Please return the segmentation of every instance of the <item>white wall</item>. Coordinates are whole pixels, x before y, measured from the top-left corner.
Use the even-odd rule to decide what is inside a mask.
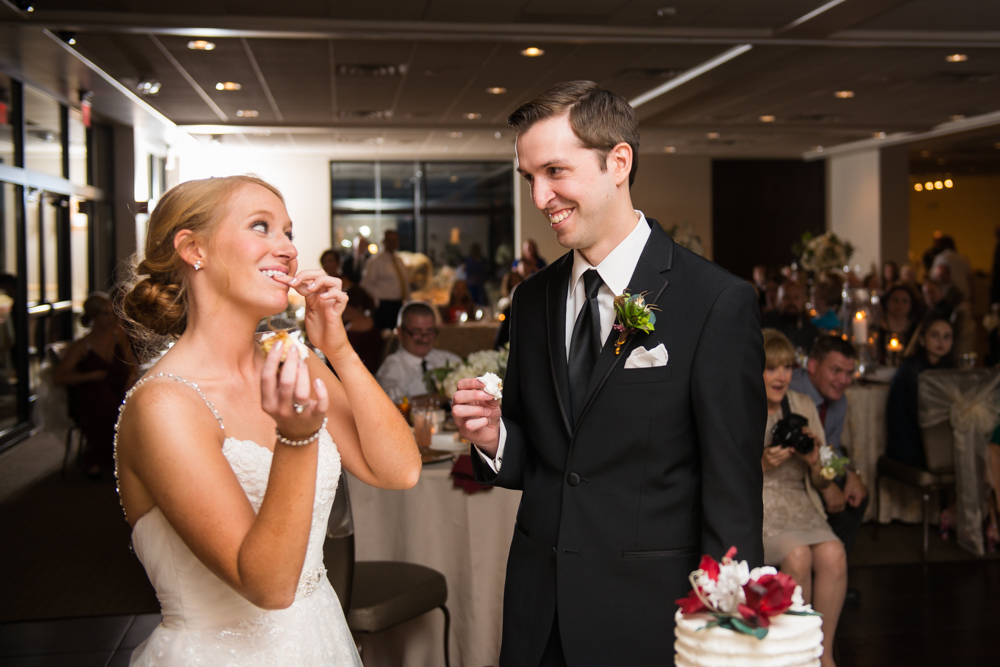
[[[881,253],[880,212],[880,168],[879,151],[875,149],[829,158],[827,162],[827,228],[854,245],[855,251],[851,259],[851,265],[861,265],[861,275],[867,275],[873,262],[879,266]]]
[[[300,269],[319,268],[319,255],[331,246],[332,226],[329,157],[309,155],[280,157],[268,153],[244,151],[218,150],[209,147],[201,154],[183,154],[179,160],[179,182],[215,176],[253,174],[276,186],[282,192],[292,222]]]

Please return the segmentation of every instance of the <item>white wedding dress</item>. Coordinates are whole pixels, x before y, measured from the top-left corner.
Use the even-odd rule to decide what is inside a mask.
[[[156,506],[137,521],[132,532],[133,549],[144,567],[160,602],[163,620],[146,641],[133,652],[130,667],[165,667],[196,666],[255,667],[259,666],[332,667],[362,666],[337,596],[328,579],[322,560],[327,521],[337,489],[341,468],[340,455],[328,432],[324,430],[319,438],[318,471],[310,535],[301,578],[293,604],[286,609],[269,611],[256,607],[207,569],[185,544]],[[260,507],[268,481],[273,452],[251,441],[226,438],[222,450],[256,512]],[[166,377],[189,385],[201,395],[222,426],[222,418],[197,386],[178,377],[160,375],[147,378]]]

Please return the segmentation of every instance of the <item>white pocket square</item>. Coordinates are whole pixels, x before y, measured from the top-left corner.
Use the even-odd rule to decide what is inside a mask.
[[[662,343],[651,350],[646,350],[642,345],[633,350],[626,361],[624,369],[642,368],[649,368],[666,366],[668,362],[668,353]]]

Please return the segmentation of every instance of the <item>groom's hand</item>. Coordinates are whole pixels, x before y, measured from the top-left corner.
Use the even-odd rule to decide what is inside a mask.
[[[485,454],[491,458],[495,457],[499,446],[501,409],[498,402],[489,394],[482,390],[484,386],[482,382],[474,377],[458,381],[458,389],[452,398],[452,413],[461,437],[473,443]]]

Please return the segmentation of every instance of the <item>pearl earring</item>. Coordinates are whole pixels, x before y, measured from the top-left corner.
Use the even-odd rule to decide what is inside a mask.
[[[202,264],[201,260],[197,260],[194,264],[193,267],[196,272],[202,268]]]

